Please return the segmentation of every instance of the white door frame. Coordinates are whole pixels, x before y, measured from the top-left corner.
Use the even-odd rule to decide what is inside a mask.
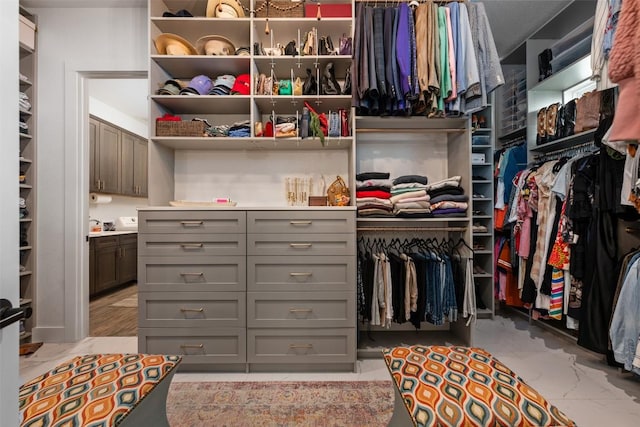
[[[88,263],[89,247],[88,243],[89,193],[89,95],[88,86],[90,79],[125,79],[148,78],[148,71],[130,70],[85,71],[77,67],[68,67],[65,74],[66,87],[71,89],[65,99],[65,157],[64,186],[65,209],[64,222],[64,292],[65,298],[64,341],[76,342],[88,336],[89,332],[89,276]]]

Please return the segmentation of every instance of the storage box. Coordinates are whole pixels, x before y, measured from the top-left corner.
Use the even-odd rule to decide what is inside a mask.
[[[322,18],[337,17],[352,17],[352,8],[351,3],[333,4],[326,4],[324,3],[319,6]],[[316,17],[317,13],[318,5],[310,3],[311,4],[305,4],[305,17]]]
[[[309,196],[308,205],[311,206],[327,206],[328,199],[327,196]]]
[[[484,164],[485,162],[485,154],[483,153],[472,153],[471,156],[471,163],[474,164]]]
[[[174,136],[197,137],[201,137],[205,136],[205,123],[198,120],[196,121],[156,121],[156,136]]]
[[[32,21],[21,15],[19,17],[19,41],[23,46],[28,48],[32,50],[35,49],[35,37],[36,25]]]

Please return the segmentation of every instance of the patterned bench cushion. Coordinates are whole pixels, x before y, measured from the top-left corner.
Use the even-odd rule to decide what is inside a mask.
[[[487,352],[479,348],[414,345],[407,347],[397,347],[383,350],[384,359],[407,409],[417,426],[576,426],[573,422],[513,372]]]
[[[76,357],[59,365],[55,368],[21,386],[19,392],[19,406],[22,426],[115,426],[181,362],[181,356],[133,354],[95,354]]]

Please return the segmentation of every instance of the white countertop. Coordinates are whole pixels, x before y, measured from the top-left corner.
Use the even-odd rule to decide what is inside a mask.
[[[131,234],[137,234],[137,231],[127,230],[123,231],[104,231],[96,233],[92,232],[88,234],[90,238],[98,237],[102,237],[118,235]]]
[[[194,206],[184,207],[162,206],[148,206],[136,208],[140,211],[156,211],[173,210],[180,211],[217,210],[260,211],[327,211],[325,210],[334,211],[339,210],[350,211],[358,210],[356,206],[347,206],[343,207],[331,206],[282,206],[278,207],[260,206],[232,206],[214,207],[210,206],[204,207]]]

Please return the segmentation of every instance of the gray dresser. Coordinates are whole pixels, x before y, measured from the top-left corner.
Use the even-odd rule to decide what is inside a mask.
[[[139,352],[184,354],[183,368],[196,370],[305,371],[333,371],[356,370],[356,256],[355,211],[331,209],[311,210],[185,210],[148,208],[139,212]]]

